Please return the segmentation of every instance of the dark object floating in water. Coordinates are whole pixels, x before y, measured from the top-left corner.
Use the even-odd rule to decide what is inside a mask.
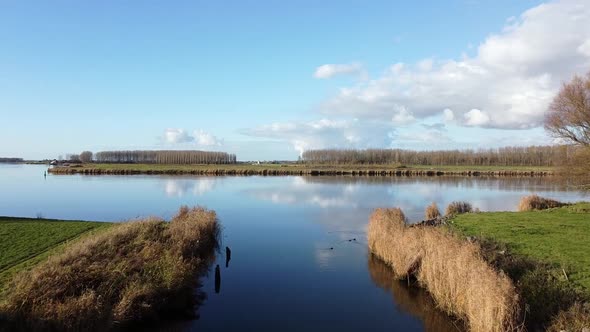
[[[231,259],[231,250],[230,248],[226,246],[226,268],[228,268],[229,262]]]

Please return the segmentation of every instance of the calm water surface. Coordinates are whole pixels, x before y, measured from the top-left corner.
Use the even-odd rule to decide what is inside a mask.
[[[171,325],[170,330],[228,331],[233,330],[260,331],[327,331],[457,331],[453,322],[433,308],[431,301],[421,290],[407,288],[404,284],[394,281],[388,268],[368,255],[366,244],[366,229],[368,216],[375,207],[401,207],[411,220],[421,220],[425,205],[435,202],[442,207],[455,200],[465,200],[484,211],[515,210],[520,197],[532,193],[565,201],[589,200],[587,194],[541,178],[450,178],[432,177],[396,178],[304,177],[191,177],[169,176],[43,176],[44,166],[22,165],[0,165],[0,215],[49,218],[117,221],[146,216],[159,216],[168,218],[174,214],[180,205],[201,205],[216,211],[223,226],[223,246],[231,246],[232,258],[226,269],[224,254],[219,254],[217,263],[221,266],[221,288],[216,294],[212,271],[204,281],[203,289],[208,297],[199,309],[200,319]]]

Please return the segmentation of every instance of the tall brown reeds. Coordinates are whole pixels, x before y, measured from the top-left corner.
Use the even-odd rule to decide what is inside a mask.
[[[441,214],[436,203],[434,201],[431,205],[427,206],[427,207],[425,211],[425,219],[427,220],[431,220],[437,218],[441,216]]]
[[[419,318],[423,323],[425,331],[433,332],[464,331],[464,326],[458,322],[456,322],[445,313],[437,308],[432,298],[425,289],[408,286],[407,283],[396,278],[391,268],[380,259],[373,254],[369,254],[368,261],[368,267],[371,279],[377,286],[391,293],[397,308],[409,313],[414,316]]]
[[[467,202],[455,201],[454,201],[447,206],[445,213],[446,216],[455,215],[459,214],[472,212],[473,209],[471,204]]]
[[[561,312],[553,319],[551,324],[546,331],[550,332],[573,331],[587,331],[590,327],[590,303],[576,303],[567,310]]]
[[[502,273],[495,270],[484,261],[477,245],[461,239],[442,228],[430,227],[407,227],[401,209],[376,209],[370,217],[368,232],[369,247],[370,251],[392,267],[398,278],[416,277],[420,284],[427,288],[439,307],[447,312],[464,320],[472,331],[500,331],[515,330],[518,311],[518,296],[510,279]]]
[[[119,224],[91,238],[85,238],[66,248],[64,252],[52,257],[32,270],[15,278],[6,300],[0,309],[9,319],[32,329],[79,330],[102,330],[118,323],[143,322],[158,319],[163,316],[185,312],[196,302],[193,291],[196,281],[195,276],[206,268],[213,258],[219,231],[219,225],[214,212],[201,208],[184,208],[168,223],[160,219],[153,218]]]
[[[553,208],[560,207],[567,205],[568,204],[554,200],[541,197],[535,194],[523,197],[522,197],[518,205],[518,211],[524,211],[541,210]]]

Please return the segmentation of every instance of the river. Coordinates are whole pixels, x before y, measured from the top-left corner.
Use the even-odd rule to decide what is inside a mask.
[[[564,201],[590,200],[589,195],[548,178],[424,177],[204,177],[138,175],[126,176],[44,175],[44,165],[0,165],[0,215],[11,216],[110,221],[121,221],[147,216],[171,217],[181,205],[200,205],[216,211],[223,226],[222,247],[229,246],[233,254],[226,268],[225,251],[220,252],[216,263],[221,267],[221,283],[219,289],[215,289],[213,268],[203,282],[202,290],[206,295],[197,319],[168,325],[165,329],[177,331],[301,331],[457,331],[454,321],[434,308],[430,299],[423,291],[393,280],[389,270],[367,254],[366,227],[370,212],[376,207],[401,207],[411,221],[421,220],[425,206],[435,201],[441,209],[454,200],[467,201],[483,211],[515,211],[519,198],[532,193]]]

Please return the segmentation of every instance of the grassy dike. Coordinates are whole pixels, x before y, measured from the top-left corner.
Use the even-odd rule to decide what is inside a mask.
[[[590,327],[590,254],[587,247],[590,242],[590,203],[579,203],[540,211],[467,213],[457,214],[441,219],[447,221],[447,226],[436,223],[424,223],[420,225],[409,225],[401,209],[377,209],[370,217],[368,232],[369,250],[392,269],[396,278],[414,280],[428,291],[438,306],[449,314],[463,320],[468,328],[473,331],[545,330],[552,331],[580,331]],[[438,208],[430,206],[426,212],[430,215],[438,215]],[[471,210],[469,204],[465,204],[465,212]],[[533,202],[544,201],[537,197],[533,197]]]
[[[526,311],[524,318],[530,329],[544,328],[550,331],[580,331],[584,328],[590,328],[590,252],[587,248],[590,244],[590,203],[578,203],[561,207],[542,210],[515,212],[492,212],[463,214],[453,217],[450,221],[451,227],[463,235],[469,236],[481,245],[483,258],[491,265],[507,274],[513,282],[521,298],[521,305]]]
[[[196,286],[196,276],[205,271],[213,260],[218,243],[220,227],[214,212],[204,209],[183,207],[170,222],[155,218],[101,226],[96,223],[80,222],[21,220],[7,219],[4,224],[0,224],[4,240],[19,246],[20,250],[9,258],[1,257],[6,267],[13,270],[0,299],[0,330],[74,330],[97,331],[139,323],[143,324],[166,317],[193,314],[198,298],[193,291]],[[43,255],[33,266],[14,271],[22,262]],[[63,243],[70,237],[64,233],[77,234],[78,239]],[[43,246],[43,242],[53,242],[53,246]]]
[[[49,173],[56,174],[83,174],[130,175],[135,174],[222,175],[261,175],[265,176],[296,175],[338,175],[361,176],[442,176],[446,175],[471,176],[487,175],[492,176],[541,176],[552,175],[555,170],[551,167],[499,166],[406,166],[397,164],[383,165],[356,165],[290,164],[232,164],[210,165],[175,165],[153,164],[91,164],[53,167],[49,169]]]
[[[35,265],[71,242],[79,238],[110,227],[112,223],[104,222],[70,221],[60,220],[5,217],[0,217],[0,260],[0,297],[8,285],[8,280],[17,273]]]

